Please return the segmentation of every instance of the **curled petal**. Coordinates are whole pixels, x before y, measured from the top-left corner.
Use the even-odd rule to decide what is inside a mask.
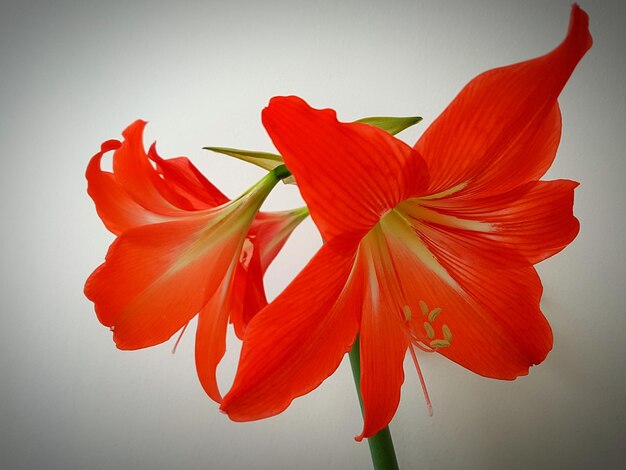
[[[168,221],[169,217],[159,214],[155,214],[136,202],[124,188],[119,184],[114,175],[101,169],[101,160],[105,153],[119,149],[122,144],[118,141],[112,140],[102,144],[101,151],[94,155],[87,166],[86,177],[88,181],[88,192],[95,204],[98,214],[108,229],[115,234],[119,234],[124,231],[137,226]]]
[[[145,208],[155,213],[165,215],[177,215],[181,209],[188,209],[188,203],[184,197],[176,192],[159,174],[152,165],[144,149],[143,140],[143,131],[147,122],[138,120],[123,131],[124,141],[113,157],[113,172],[117,181],[136,202]]]
[[[157,155],[154,145],[150,148],[149,155],[144,152],[142,139],[145,122],[137,120],[123,132],[125,139],[122,143],[112,140],[104,143],[100,151],[91,159],[86,172],[88,183],[88,192],[94,201],[99,215],[109,230],[116,234],[138,226],[169,221],[179,217],[187,216],[190,212],[209,209],[225,203],[229,200],[199,172],[187,158],[163,159]],[[109,151],[114,151],[113,160],[114,169],[113,173],[101,169],[101,158]]]
[[[229,200],[224,194],[205,178],[191,162],[185,157],[179,157],[171,159],[164,159],[160,157],[156,151],[154,143],[150,148],[148,154],[149,158],[156,164],[158,172],[170,186],[174,190],[181,196],[180,200],[184,202],[186,210],[200,210],[212,208],[227,203]]]

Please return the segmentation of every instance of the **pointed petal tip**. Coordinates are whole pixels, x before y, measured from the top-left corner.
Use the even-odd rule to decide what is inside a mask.
[[[593,43],[592,37],[589,31],[589,16],[576,2],[572,6],[568,33],[568,37],[577,38],[583,46],[585,52],[590,49]]]
[[[592,45],[588,15],[575,3],[572,7],[567,34],[557,47],[545,54],[522,62],[489,70],[472,79],[420,138],[415,147],[427,161],[431,178],[431,189],[438,191],[466,182],[477,187],[503,185],[509,188],[530,181],[536,181],[546,172],[554,159],[561,134],[561,117],[556,100],[579,62]],[[464,142],[464,158],[458,158],[457,142]],[[517,145],[507,146],[515,134]],[[482,115],[476,115],[475,109],[482,109]],[[532,145],[533,152],[522,150]],[[523,155],[531,158],[517,158]]]
[[[361,442],[365,439],[369,439],[373,437],[380,431],[384,429],[384,427],[377,430],[372,431],[371,429],[367,430],[364,423],[364,427],[360,435],[355,436],[354,439],[357,442]]]
[[[125,139],[129,139],[134,133],[138,133],[142,134],[147,124],[147,121],[141,119],[137,119],[127,127],[123,130],[122,134]]]
[[[220,404],[219,409],[220,413],[227,416],[231,421],[236,422],[247,422],[256,421],[274,416],[280,413],[282,410],[267,414],[259,415],[252,415],[245,413],[240,413],[232,409],[232,401],[229,396],[228,392],[223,398]]]
[[[561,180],[566,186],[567,184],[572,191],[580,186],[580,182],[574,180],[570,180],[565,179]]]
[[[228,417],[231,421],[236,422],[247,422],[261,418],[253,418],[244,416],[237,413],[232,410],[232,402],[230,390],[221,400],[219,408],[219,412]]]
[[[101,160],[104,155],[109,152],[116,150],[121,147],[122,143],[116,139],[110,139],[102,143],[100,147],[100,151],[93,155],[88,164],[86,169],[85,176],[88,181],[92,178],[97,177],[97,173],[101,172]]]
[[[148,156],[155,159],[160,160],[161,158],[159,154],[158,153],[156,146],[157,144],[155,140],[149,147],[148,152]]]

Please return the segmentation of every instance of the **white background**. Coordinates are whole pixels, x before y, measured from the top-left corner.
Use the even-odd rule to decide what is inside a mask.
[[[193,361],[193,328],[184,338],[176,355],[170,355],[171,343],[134,353],[115,350],[109,331],[98,323],[91,304],[82,294],[83,281],[102,260],[112,237],[103,227],[86,192],[85,166],[102,141],[116,137],[137,117],[150,121],[145,143],[157,140],[162,156],[188,155],[232,198],[263,175],[258,169],[200,150],[207,145],[274,150],[260,123],[260,111],[274,94],[299,94],[316,107],[334,107],[345,121],[369,115],[423,115],[424,123],[400,136],[411,144],[468,80],[483,70],[540,55],[555,47],[564,36],[569,18],[569,1],[241,2],[204,2],[3,2],[0,6],[0,199],[1,217],[0,467],[10,469],[317,469],[369,468],[368,445],[353,442],[362,425],[348,362],[314,392],[296,401],[282,416],[247,424],[231,423],[204,394],[197,381]],[[587,468],[624,468],[626,327],[625,192],[625,3],[589,0],[581,5],[589,12],[595,44],[561,95],[564,132],[557,160],[547,177],[578,180],[575,211],[581,222],[581,234],[563,253],[538,266],[545,288],[542,304],[556,335],[553,353],[527,377],[505,383],[478,377],[441,357],[420,356],[436,412],[429,418],[410,360],[399,410],[391,425],[400,463],[404,469]],[[296,233],[267,276],[268,293],[274,297],[313,254],[321,241],[309,220]],[[297,188],[280,186],[267,203],[270,210],[300,205]],[[220,375],[225,388],[234,374],[238,345],[234,339]]]

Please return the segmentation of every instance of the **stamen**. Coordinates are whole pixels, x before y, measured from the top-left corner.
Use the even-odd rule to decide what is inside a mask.
[[[172,354],[175,354],[178,346],[186,329],[188,325],[188,324],[189,323],[185,324],[180,333],[174,345],[172,350]]]
[[[420,367],[414,350],[411,343],[409,345],[409,350],[411,354],[412,359],[416,368],[421,385],[424,396],[429,413],[430,416],[433,416],[433,408]]]
[[[428,313],[428,308],[426,303],[420,299],[419,304],[424,316],[428,315],[428,320],[423,323],[424,330],[428,339],[431,340],[427,345],[431,348],[431,352],[440,348],[450,347],[452,336],[452,334],[450,329],[445,323],[441,328],[443,339],[439,338],[435,338],[435,329],[431,323],[438,317],[442,310],[439,306]],[[414,344],[422,349],[418,344],[422,341],[417,336],[414,331],[411,331],[411,335],[413,339]]]
[[[409,335],[410,341],[414,346],[421,350],[425,352],[431,353],[435,352],[435,350],[426,345],[421,338],[421,334],[419,338],[414,330],[413,326],[409,320],[407,320],[407,334]],[[430,327],[433,331],[433,338],[434,336],[434,330],[430,324],[427,326],[425,325],[429,322],[424,322],[424,327],[426,331]]]
[[[428,316],[429,321],[432,322],[435,320],[440,313],[442,309],[438,307],[437,307],[430,312]]]
[[[427,305],[425,301],[421,300],[419,300],[419,305],[423,316],[427,316],[429,312],[428,306]]]
[[[407,333],[410,339],[409,346],[409,350],[417,372],[430,416],[433,416],[433,409],[422,372],[415,353],[414,347],[426,352],[433,353],[439,348],[450,347],[452,336],[450,329],[446,324],[442,325],[441,330],[444,339],[439,338],[435,339],[436,333],[434,328],[431,322],[435,320],[442,310],[440,307],[435,308],[430,312],[425,300],[419,300],[420,309],[424,317],[428,317],[428,320],[423,322],[423,327],[427,337],[430,342],[426,344],[422,333],[418,336],[411,321],[411,310],[408,305],[404,305],[402,309],[407,320]]]
[[[424,328],[429,339],[433,339],[435,335],[435,333],[434,329],[430,323],[428,322],[424,322]]]
[[[410,305],[404,305],[402,308],[404,314],[407,321],[411,321],[412,317],[412,312],[410,307],[408,306]]]
[[[443,339],[437,339],[430,341],[429,345],[434,349],[436,349],[450,346],[450,341]]]

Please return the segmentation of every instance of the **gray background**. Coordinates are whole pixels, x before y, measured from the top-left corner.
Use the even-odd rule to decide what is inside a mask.
[[[112,238],[103,227],[85,190],[84,170],[90,156],[136,118],[149,119],[146,142],[157,140],[163,156],[188,155],[232,198],[262,175],[258,170],[200,150],[205,144],[273,150],[260,122],[260,112],[273,94],[299,94],[316,107],[334,107],[345,121],[368,115],[423,115],[426,122],[400,136],[411,144],[468,80],[483,70],[536,56],[553,48],[564,37],[570,11],[569,1],[240,2],[203,2],[2,2],[0,9],[0,200],[1,216],[0,467],[10,469],[106,469],[369,468],[367,445],[353,442],[362,424],[347,361],[323,385],[276,418],[248,424],[231,423],[203,393],[194,373],[192,327],[172,357],[171,343],[138,352],[118,352],[81,292],[84,280],[101,261]],[[538,266],[545,288],[543,306],[555,332],[555,350],[529,376],[510,383],[482,379],[438,356],[420,356],[436,414],[429,418],[414,371],[408,359],[401,404],[391,427],[402,468],[462,469],[521,468],[624,468],[626,319],[624,210],[625,190],[625,3],[589,0],[581,5],[589,12],[595,44],[561,95],[564,129],[559,155],[547,177],[577,179],[576,212],[583,225],[578,239],[560,255]],[[309,220],[297,232],[267,276],[268,292],[274,296],[310,258],[321,242]],[[280,186],[267,203],[271,210],[299,205],[297,188]],[[225,389],[232,378],[239,345],[230,340],[228,357],[219,373]]]

